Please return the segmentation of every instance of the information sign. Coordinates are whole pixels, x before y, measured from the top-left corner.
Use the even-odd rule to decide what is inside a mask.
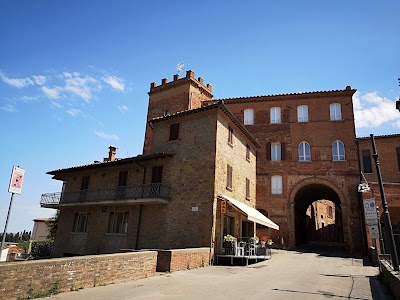
[[[9,192],[12,193],[17,194],[21,194],[23,181],[25,172],[25,170],[19,167],[15,166],[14,165],[12,172],[10,180]]]
[[[226,213],[226,200],[223,200],[221,203],[221,213],[224,214]]]
[[[370,199],[367,199],[363,201],[364,203],[364,209],[365,219],[377,219],[377,211],[374,197]]]

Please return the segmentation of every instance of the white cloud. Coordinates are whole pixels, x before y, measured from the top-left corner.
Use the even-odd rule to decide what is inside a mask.
[[[73,73],[74,76],[69,77],[68,76],[65,80],[65,86],[62,88],[63,90],[76,95],[82,98],[86,101],[89,101],[92,97],[92,92],[97,89],[97,87],[93,85],[97,82],[97,80],[90,76],[80,77],[79,78],[79,73]]]
[[[60,102],[52,101],[51,104],[53,107],[60,108],[64,106],[60,103]]]
[[[10,104],[7,104],[1,107],[0,108],[1,109],[7,112],[16,112],[17,110],[14,105]]]
[[[51,88],[44,86],[41,89],[46,96],[51,99],[56,99],[60,98],[60,92],[59,88],[55,87],[56,88]]]
[[[82,114],[81,110],[77,109],[70,109],[66,111],[68,112],[67,113],[74,117],[78,116],[78,115]]]
[[[387,123],[392,123],[393,126],[400,127],[400,120],[399,122],[400,114],[396,109],[395,100],[391,100],[384,97],[380,97],[376,92],[369,93],[362,95],[357,91],[353,97],[353,101],[355,124],[356,128],[376,128]]]
[[[13,86],[17,88],[23,88],[29,86],[34,85],[34,82],[29,78],[10,78],[5,75],[1,72],[0,73],[0,77],[3,82],[9,85]]]
[[[123,80],[122,79],[115,76],[107,76],[103,77],[104,82],[105,82],[113,88],[114,89],[123,92],[125,91],[125,84]]]
[[[40,75],[35,76],[34,74],[33,79],[33,81],[38,85],[44,85],[46,82],[46,77],[41,75]]]
[[[109,134],[99,131],[95,131],[95,134],[100,137],[104,139],[106,139],[118,141],[119,139],[119,137],[117,135],[113,134]]]
[[[120,105],[117,106],[120,111],[124,113],[124,112],[128,111],[128,107],[125,105],[118,106]]]

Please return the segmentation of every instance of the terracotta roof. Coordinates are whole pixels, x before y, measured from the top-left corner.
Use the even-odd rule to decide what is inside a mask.
[[[352,89],[349,85],[346,89],[342,90],[317,91],[310,92],[290,93],[286,94],[266,95],[237,97],[235,98],[224,98],[207,101],[207,102],[224,101],[230,103],[253,102],[272,101],[283,100],[289,98],[295,98],[299,99],[303,98],[324,97],[329,97],[334,96],[331,94],[335,94],[335,96],[340,96],[344,94],[354,94],[356,91],[356,89]]]
[[[400,137],[400,134],[389,134],[385,135],[374,135],[375,140],[376,139],[385,138],[397,137]],[[355,138],[360,140],[363,139],[370,139],[370,136],[367,136],[363,137],[359,137]]]
[[[154,118],[149,121],[151,123],[156,123],[172,119],[178,118],[189,115],[195,114],[214,109],[220,109],[242,132],[256,147],[260,148],[261,146],[244,126],[229,110],[221,101],[216,103],[212,103],[196,109],[192,109],[174,113],[170,115],[161,117]]]
[[[83,165],[79,166],[76,166],[68,168],[59,169],[52,171],[47,172],[46,174],[53,175],[57,175],[57,174],[73,172],[77,171],[90,169],[101,168],[105,166],[111,166],[123,164],[128,163],[134,163],[138,161],[142,161],[154,159],[171,157],[175,154],[171,153],[156,153],[158,154],[144,155],[139,155],[134,157],[130,157],[121,159],[116,159],[113,161],[96,162],[92,164]]]

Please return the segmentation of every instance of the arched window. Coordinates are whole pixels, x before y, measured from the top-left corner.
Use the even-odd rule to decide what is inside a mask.
[[[306,141],[302,141],[299,145],[299,161],[311,161],[310,146]]]
[[[253,125],[254,123],[254,110],[252,109],[245,109],[244,112],[244,125]]]
[[[297,114],[298,122],[308,122],[308,106],[306,105],[302,105],[297,107]]]
[[[333,160],[336,161],[341,161],[345,160],[345,152],[344,145],[341,141],[337,140],[333,142],[332,146],[332,150]]]

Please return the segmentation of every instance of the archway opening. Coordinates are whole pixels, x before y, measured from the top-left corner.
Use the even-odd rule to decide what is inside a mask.
[[[298,191],[295,197],[295,231],[296,247],[305,244],[318,246],[333,245],[341,247],[343,243],[343,228],[342,221],[341,202],[337,193],[331,188],[322,184],[309,184]]]

